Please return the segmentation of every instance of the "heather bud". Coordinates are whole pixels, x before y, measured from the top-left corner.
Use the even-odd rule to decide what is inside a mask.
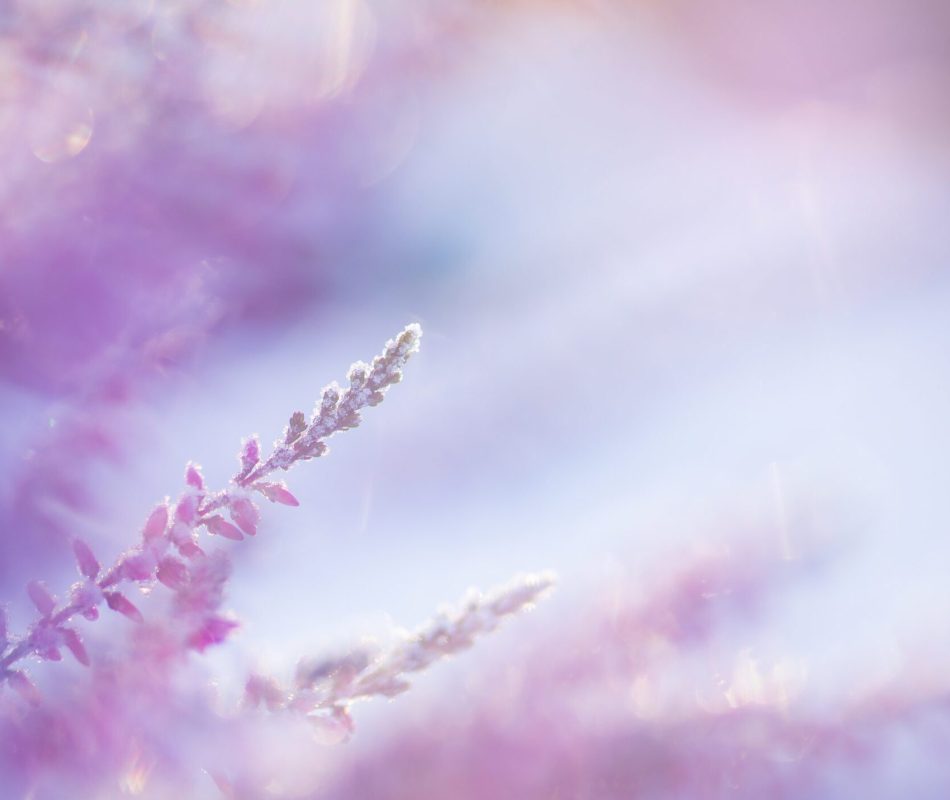
[[[160,538],[164,533],[168,523],[168,509],[167,505],[163,503],[155,508],[147,519],[143,532],[143,539],[147,542],[154,541]]]
[[[207,527],[210,533],[234,540],[239,541],[243,539],[241,531],[222,517],[217,514],[203,521]]]
[[[177,503],[175,514],[176,520],[189,524],[194,523],[198,505],[198,499],[191,495],[186,495]]]
[[[205,487],[204,481],[200,471],[200,466],[190,463],[189,463],[186,468],[185,480],[187,485],[201,492],[204,491]]]
[[[287,427],[285,431],[285,435],[284,440],[286,444],[292,444],[303,433],[307,426],[306,419],[304,413],[300,411],[296,411],[291,416]]]
[[[188,568],[184,563],[173,557],[169,556],[162,559],[158,566],[157,575],[158,580],[173,590],[177,589],[186,583],[188,576]]]
[[[60,631],[64,645],[69,649],[78,662],[85,666],[90,666],[90,659],[81,639],[74,629],[64,628]]]
[[[238,623],[220,616],[211,616],[204,621],[199,629],[194,632],[188,639],[188,647],[202,652],[208,647],[223,642],[233,629],[238,628]]]
[[[122,614],[132,620],[141,623],[145,621],[140,612],[125,596],[118,592],[108,592],[104,595],[109,608]]]
[[[245,498],[237,498],[231,501],[230,508],[230,514],[232,519],[243,532],[248,535],[255,535],[260,518],[260,514],[258,508],[249,500]]]
[[[85,577],[94,580],[98,575],[100,568],[99,563],[86,543],[80,539],[73,540],[73,547],[80,573]]]
[[[279,503],[290,506],[299,506],[300,504],[294,495],[281,483],[259,483],[254,486],[266,497],[273,502]]]
[[[257,436],[251,436],[243,442],[240,457],[241,466],[240,475],[242,477],[248,475],[258,463],[260,459],[260,445]]]
[[[40,581],[34,580],[28,583],[27,588],[28,595],[43,616],[49,616],[55,608],[55,600],[46,587]]]

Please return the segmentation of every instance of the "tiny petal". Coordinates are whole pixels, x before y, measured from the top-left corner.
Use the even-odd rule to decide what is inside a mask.
[[[189,524],[193,523],[195,519],[198,503],[198,499],[192,495],[186,495],[177,503],[175,514],[176,520]]]
[[[281,483],[259,483],[254,486],[266,497],[273,502],[279,503],[290,506],[299,506],[300,504],[294,495]]]
[[[180,554],[189,558],[195,558],[204,555],[204,551],[193,541],[189,540],[179,544],[178,549]]]
[[[79,663],[85,666],[90,666],[90,660],[87,652],[81,639],[76,631],[72,629],[65,628],[61,630],[63,642]]]
[[[167,505],[163,503],[155,508],[147,519],[143,533],[143,537],[145,541],[153,541],[159,539],[164,533],[168,523],[168,509]]]
[[[105,597],[107,604],[111,609],[121,613],[132,620],[140,623],[144,621],[141,613],[125,596],[118,592],[106,592]]]
[[[28,582],[27,591],[32,601],[43,616],[49,616],[55,608],[55,600],[45,586],[40,581],[35,580]]]
[[[186,564],[173,557],[169,556],[162,559],[158,567],[157,576],[159,581],[173,590],[179,588],[187,581],[189,573]]]
[[[126,579],[137,581],[143,581],[148,580],[153,577],[153,573],[155,566],[154,558],[148,553],[142,552],[133,552],[123,558],[121,566],[122,574]]]
[[[238,628],[238,623],[220,616],[211,616],[205,620],[201,627],[188,638],[188,646],[202,652],[208,647],[223,642],[233,629]]]
[[[251,436],[243,442],[240,455],[241,467],[241,475],[244,476],[250,473],[253,468],[257,465],[260,459],[260,446],[258,436]]]
[[[279,709],[286,699],[277,682],[272,678],[251,673],[245,687],[245,705],[251,708],[256,708],[263,702],[271,712]]]
[[[20,694],[24,699],[33,704],[38,704],[40,700],[40,695],[38,689],[24,673],[19,671],[12,671],[7,674],[7,678],[12,688]]]
[[[193,463],[189,463],[186,468],[185,480],[187,485],[199,491],[203,491],[205,487],[203,478],[200,471],[200,466]]]
[[[73,546],[80,572],[83,576],[91,580],[96,578],[100,570],[100,565],[87,544],[82,539],[74,539]]]
[[[94,606],[83,610],[81,615],[88,620],[93,621],[97,620],[99,617],[99,613],[98,609]]]
[[[285,444],[292,444],[303,432],[307,426],[306,418],[303,412],[297,410],[291,416],[287,427],[285,431]]]
[[[169,538],[171,542],[179,546],[188,541],[193,541],[195,537],[194,531],[190,524],[182,522],[176,522],[171,528],[169,532]]]
[[[232,501],[230,507],[230,514],[232,519],[245,534],[252,535],[256,535],[258,525],[260,518],[259,508],[246,498],[237,498]]]
[[[347,378],[353,388],[360,388],[365,383],[369,376],[370,366],[364,362],[360,361],[352,364],[347,374]]]
[[[320,414],[325,416],[334,410],[339,403],[341,391],[340,387],[334,382],[322,389],[321,397]]]
[[[217,514],[205,520],[205,523],[210,533],[234,540],[239,541],[243,539],[241,531],[222,517]]]

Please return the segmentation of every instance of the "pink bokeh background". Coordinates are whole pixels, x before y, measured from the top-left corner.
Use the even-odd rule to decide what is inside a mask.
[[[0,443],[0,589],[15,631],[34,614],[22,586],[33,577],[65,588],[75,575],[68,539],[81,534],[104,557],[126,548],[157,499],[176,492],[183,463],[195,458],[215,485],[226,483],[241,436],[277,437],[289,411],[309,408],[322,386],[412,320],[426,328],[424,348],[386,404],[292,480],[300,510],[268,510],[260,537],[240,552],[226,602],[243,624],[235,640],[193,665],[166,728],[193,742],[216,717],[187,720],[188,702],[214,679],[226,699],[247,667],[289,672],[296,658],[418,622],[470,585],[491,586],[524,569],[553,568],[561,577],[556,596],[475,650],[417,679],[413,692],[390,703],[357,707],[358,736],[340,750],[275,729],[262,750],[289,775],[281,791],[316,797],[945,797],[950,783],[944,768],[949,547],[945,535],[948,374],[948,11],[936,0],[816,2],[430,2],[339,0],[311,8],[288,2],[40,2],[0,8]],[[700,551],[745,558],[768,607],[749,618],[745,599],[721,614],[725,630],[685,643],[662,622],[693,618],[663,590]],[[189,749],[169,746],[150,768],[140,793],[216,796],[214,782],[188,773]],[[129,758],[110,733],[98,772],[50,759],[48,793],[85,785],[108,796]],[[32,665],[41,689],[85,685],[81,670],[62,663]],[[631,586],[656,599],[635,634],[602,621],[644,600]],[[628,653],[664,641],[665,684]],[[88,631],[94,645],[108,649],[121,625]],[[123,708],[102,717],[121,727],[134,716]],[[29,785],[6,759],[8,785]]]

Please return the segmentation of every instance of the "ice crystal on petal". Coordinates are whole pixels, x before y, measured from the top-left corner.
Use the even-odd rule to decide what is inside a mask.
[[[284,435],[284,444],[291,444],[303,433],[307,426],[306,418],[303,412],[297,410],[291,416]]]
[[[125,556],[121,563],[121,572],[123,577],[132,581],[144,581],[152,579],[156,564],[151,552],[141,551],[139,552],[132,552]]]

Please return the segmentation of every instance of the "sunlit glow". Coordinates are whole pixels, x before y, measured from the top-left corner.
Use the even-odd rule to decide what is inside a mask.
[[[119,781],[119,788],[123,793],[134,796],[140,795],[146,790],[154,764],[147,760],[142,751],[137,748],[125,772]]]
[[[49,164],[76,156],[88,146],[93,135],[93,125],[94,119],[92,109],[88,108],[71,111],[68,105],[53,110],[54,118],[41,120],[34,125],[31,140],[32,151],[39,160]]]
[[[758,659],[754,658],[750,650],[745,649],[740,652],[735,664],[732,680],[724,694],[729,705],[733,708],[758,705],[771,706],[782,709],[786,708],[801,689],[806,676],[806,669],[803,662],[789,659],[777,662],[769,668],[765,668]]]

